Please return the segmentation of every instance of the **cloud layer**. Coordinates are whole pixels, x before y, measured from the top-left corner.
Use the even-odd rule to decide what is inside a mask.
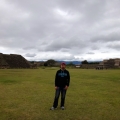
[[[23,55],[26,59],[31,60],[46,60],[50,59],[61,60],[100,60],[112,58],[120,58],[120,52],[119,54],[120,46],[120,14],[119,16],[120,9],[119,4],[120,6],[120,1],[118,0],[111,1],[109,0],[67,0],[50,0],[52,1],[44,0],[34,0],[36,1],[30,0],[1,0],[0,9],[0,52],[2,53],[11,54],[9,53],[19,54]]]

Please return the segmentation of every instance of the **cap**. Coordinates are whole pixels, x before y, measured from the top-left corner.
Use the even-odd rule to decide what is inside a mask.
[[[61,65],[66,65],[65,62],[62,62]]]

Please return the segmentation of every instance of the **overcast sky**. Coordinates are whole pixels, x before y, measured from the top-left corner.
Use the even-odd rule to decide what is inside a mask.
[[[120,0],[0,0],[0,53],[7,54],[20,54],[28,60],[36,60],[36,61],[52,59],[57,60],[79,60],[77,61],[87,60],[91,61],[107,59],[112,58],[120,58]]]

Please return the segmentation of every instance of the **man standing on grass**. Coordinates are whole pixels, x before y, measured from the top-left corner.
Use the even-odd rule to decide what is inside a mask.
[[[70,76],[69,71],[65,69],[66,65],[65,63],[61,63],[61,69],[56,72],[55,81],[55,87],[56,93],[55,91],[55,96],[54,100],[53,105],[50,109],[51,110],[55,110],[57,108],[58,104],[58,102],[60,94],[61,92],[61,102],[60,106],[62,110],[64,110],[64,106],[65,100],[66,92],[69,86],[70,80]]]

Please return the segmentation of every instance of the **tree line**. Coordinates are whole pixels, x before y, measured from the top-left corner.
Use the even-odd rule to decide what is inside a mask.
[[[56,66],[54,65],[58,63],[58,62],[52,59],[47,60],[44,64],[44,66]],[[88,62],[87,60],[83,60],[82,62],[81,60],[81,64],[99,64],[99,62]],[[70,66],[74,66],[75,65],[71,62],[66,65]]]

